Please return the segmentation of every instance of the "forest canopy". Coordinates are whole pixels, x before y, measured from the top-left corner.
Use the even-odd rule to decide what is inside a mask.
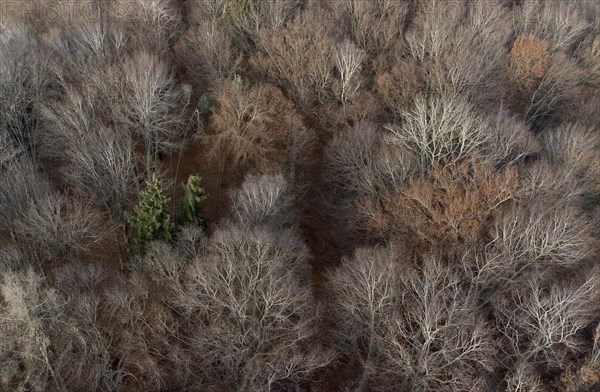
[[[0,2],[0,391],[512,391],[600,391],[600,2],[596,0],[37,0]]]

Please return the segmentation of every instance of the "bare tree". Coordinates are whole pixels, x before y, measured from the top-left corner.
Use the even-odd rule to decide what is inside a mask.
[[[125,212],[129,205],[131,196],[135,194],[136,186],[139,190],[139,177],[134,159],[132,142],[129,138],[121,139],[113,137],[109,132],[104,138],[95,139],[95,143],[72,152],[70,164],[64,170],[65,176],[83,198],[90,197],[97,205],[102,207],[116,222],[114,233],[115,243],[121,257],[123,252],[122,246],[128,229],[125,217]]]
[[[389,132],[387,139],[389,143],[401,145],[413,152],[418,159],[421,168],[425,169],[436,163],[451,164],[463,160],[467,157],[473,158],[482,155],[490,141],[492,133],[489,129],[489,124],[475,112],[474,108],[468,103],[461,99],[432,98],[428,100],[421,99],[417,100],[414,109],[402,112],[403,122],[399,125],[389,125],[385,127]]]
[[[269,2],[252,2],[247,16],[248,26],[252,26],[252,30],[256,32],[263,28],[268,29],[275,30],[283,27],[287,21],[289,21],[303,5],[301,1],[297,0],[277,0]]]
[[[453,273],[434,258],[425,262],[422,269],[412,270],[403,266],[401,256],[402,249],[389,248],[385,250],[363,249],[357,251],[353,259],[347,260],[332,277],[331,284],[335,298],[333,309],[342,336],[349,339],[354,353],[363,359],[363,373],[355,390],[371,388],[379,390],[398,389],[417,391],[456,387],[477,389],[483,385],[485,372],[492,372],[494,348],[490,329],[483,320],[466,305],[469,293]]]
[[[227,4],[227,0],[190,0],[183,3],[184,11],[187,16],[188,23],[192,26],[218,19],[223,16]]]
[[[506,167],[523,161],[528,158],[537,157],[541,150],[540,143],[529,130],[525,123],[514,116],[502,108],[495,114],[490,117],[490,125],[493,131],[492,138],[487,155],[492,162],[498,167]]]
[[[41,136],[41,144],[43,149],[40,153],[47,163],[49,160],[56,161],[64,158],[64,152],[73,146],[80,147],[81,144],[86,144],[93,136],[99,132],[101,123],[93,109],[94,99],[79,92],[72,86],[69,90],[65,91],[63,102],[51,105],[45,104],[40,107],[40,116],[44,131]]]
[[[53,350],[58,353],[55,363],[55,369],[59,373],[69,389],[117,390],[122,387],[124,379],[128,374],[119,366],[114,365],[111,353],[111,341],[101,332],[100,323],[102,309],[101,300],[103,293],[103,285],[106,285],[108,274],[99,263],[84,263],[74,262],[63,266],[56,271],[56,287],[61,292],[64,299],[64,304],[60,318],[64,323],[52,330],[52,340]]]
[[[23,215],[15,224],[18,240],[29,247],[38,260],[50,260],[54,261],[71,260],[89,250],[92,245],[102,240],[103,234],[100,229],[101,221],[100,215],[90,204],[86,204],[73,200],[69,200],[57,193],[50,193],[42,197],[31,200]]]
[[[200,240],[193,238],[189,238],[195,242],[203,242],[200,244],[193,244],[194,247],[202,247],[201,249],[182,249],[183,241],[180,239],[178,246],[174,247],[167,243],[161,241],[157,241],[150,243],[144,256],[133,268],[138,273],[142,273],[147,279],[151,283],[164,290],[165,295],[161,302],[171,307],[176,308],[178,299],[185,294],[183,284],[185,272],[189,265],[189,261],[206,253],[203,248],[208,246],[206,239]],[[191,233],[192,227],[187,227],[187,235],[195,237],[199,233]],[[191,254],[190,250],[196,254]],[[184,245],[191,246],[188,243]]]
[[[179,299],[181,308],[185,309],[185,315],[193,324],[189,327],[191,348],[198,354],[199,361],[195,376],[206,381],[205,385],[227,385],[241,391],[279,388],[305,378],[313,371],[329,362],[331,356],[308,346],[313,333],[314,311],[309,287],[299,279],[304,279],[308,256],[306,247],[288,231],[283,229],[278,235],[259,228],[246,232],[234,226],[220,230],[212,236],[208,257],[194,260],[187,271],[185,295]]]
[[[29,157],[23,157],[7,165],[7,166],[0,171],[0,216],[13,239],[16,239],[16,223],[26,215],[27,210],[32,203],[43,198],[51,192],[51,188],[46,178],[35,170],[33,162]]]
[[[562,50],[568,53],[572,50],[572,46],[580,39],[590,27],[590,23],[582,12],[582,7],[579,3],[560,2],[553,4],[537,0],[526,0],[513,9],[513,27],[517,35],[528,34],[533,34],[546,40],[549,42],[551,51]]]
[[[359,46],[362,49],[368,53],[370,59],[383,54],[393,49],[399,50],[397,43],[401,41],[401,37],[409,9],[408,3],[402,3],[386,0],[368,2],[357,0],[349,0],[342,2],[334,2],[331,8],[334,13],[344,13],[339,16],[341,25],[348,24],[353,39]]]
[[[44,68],[45,54],[40,53],[40,44],[36,38],[32,29],[25,25],[15,24],[8,24],[0,35],[0,49],[4,54],[0,62],[0,109],[4,113],[0,121],[0,137],[9,137],[17,148],[27,152],[36,163],[37,153],[37,124],[35,116],[35,107],[44,95],[44,90],[48,82],[48,73]]]
[[[186,329],[190,344],[199,362],[193,368],[193,376],[205,386],[227,385],[241,391],[252,390],[267,390],[283,388],[308,377],[314,370],[327,364],[331,359],[331,354],[311,346],[310,339],[314,336],[315,308],[308,281],[309,273],[308,250],[301,240],[289,229],[281,227],[273,232],[270,222],[288,214],[290,207],[282,177],[251,177],[233,197],[237,223],[224,225],[209,239],[207,251],[197,255],[185,269],[183,277],[184,285],[175,307],[191,323]],[[254,211],[250,204],[261,211]]]
[[[329,143],[326,150],[326,160],[330,173],[327,177],[339,187],[350,193],[367,194],[373,194],[377,192],[376,188],[372,183],[372,177],[363,175],[374,165],[376,157],[375,151],[380,142],[381,136],[375,124],[371,123],[362,123],[336,134]]]
[[[405,36],[409,52],[412,57],[423,70],[428,91],[450,98],[459,96],[475,98],[483,107],[489,99],[493,102],[498,98],[490,94],[489,88],[500,88],[499,72],[504,52],[504,46],[509,37],[509,20],[501,5],[491,2],[448,3],[433,1],[427,1],[422,4]]]
[[[507,392],[541,392],[545,391],[542,381],[540,377],[532,366],[528,364],[526,364],[517,367],[511,374],[506,377],[507,388]]]
[[[109,132],[103,139],[97,140],[95,144],[91,145],[84,149],[74,152],[71,165],[65,169],[65,173],[70,182],[84,195],[92,196],[96,202],[103,206],[119,223],[125,223],[124,212],[128,205],[128,200],[134,189],[137,179],[135,166],[132,162],[133,147],[127,140],[122,140],[112,137]]]
[[[343,261],[343,265],[331,276],[330,281],[334,297],[333,310],[335,319],[339,326],[339,333],[352,344],[348,347],[361,361],[363,369],[357,390],[365,390],[371,378],[378,373],[378,365],[380,354],[380,345],[385,343],[381,341],[384,325],[383,319],[391,316],[398,297],[397,289],[392,278],[396,276],[396,256],[392,249],[357,249],[353,259]]]
[[[119,360],[119,366],[124,374],[131,376],[131,383],[135,388],[151,391],[164,390],[170,379],[170,369],[175,370],[185,362],[177,359],[180,352],[176,343],[176,325],[172,313],[154,293],[150,280],[142,273],[138,271],[133,271],[126,277],[121,277],[111,289],[107,291],[105,300],[102,307],[100,326],[102,332],[111,342],[111,355]],[[183,376],[181,382],[185,383]]]
[[[385,189],[402,186],[415,169],[415,163],[414,158],[404,146],[388,144],[384,138],[384,134],[374,123],[362,122],[334,136],[326,149],[326,158],[329,172],[328,177],[336,186],[353,195],[375,196]]]
[[[336,225],[337,229],[331,234],[339,237],[340,241],[354,247],[366,238],[364,227],[365,220],[369,217],[360,209],[361,203],[368,203],[372,201],[379,200],[382,194],[388,191],[405,187],[410,177],[416,171],[418,166],[414,155],[402,145],[394,145],[387,142],[381,129],[372,123],[362,122],[335,135],[329,143],[325,151],[326,173],[326,183],[332,190],[326,195],[325,204],[326,208],[325,213]]]
[[[117,133],[115,129],[119,130],[119,137],[123,137],[123,143],[132,144],[132,136],[121,120],[128,107],[123,103],[124,94],[122,76],[112,68],[106,69],[104,64],[99,59],[98,69],[90,69],[89,64],[81,64],[76,66],[78,71],[74,72],[68,71],[65,61],[57,60],[56,68],[58,73],[66,72],[69,76],[69,80],[63,75],[58,75],[56,82],[60,87],[60,93],[51,104],[45,102],[41,103],[39,108],[40,134],[40,154],[45,164],[62,165],[72,162],[73,156],[106,138],[114,138]],[[86,77],[85,82],[78,77]],[[82,71],[84,75],[77,74]]]
[[[289,192],[288,186],[282,175],[272,176],[264,176],[248,176],[240,188],[232,193],[232,210],[236,220],[244,227],[250,228],[263,226],[277,230],[292,222],[290,214],[293,201],[293,197]]]
[[[594,31],[587,35],[575,53],[586,73],[588,82],[598,87],[600,78],[600,23],[597,21],[594,27]]]
[[[496,302],[496,306],[500,331],[506,336],[510,346],[506,348],[514,361],[509,376],[514,377],[512,371],[518,373],[525,367],[533,365],[548,369],[563,368],[566,354],[581,352],[585,344],[580,332],[592,322],[598,310],[597,304],[598,292],[597,276],[591,276],[581,282],[569,282],[554,284],[549,287],[544,281],[534,277],[528,280],[526,285],[514,290],[505,298]]]
[[[200,254],[204,250],[206,238],[203,228],[193,225],[187,225],[182,227],[181,227],[177,235],[175,248],[186,258],[192,258]]]
[[[568,267],[575,266],[584,259],[592,254],[591,227],[578,210],[572,207],[555,208],[549,209],[541,202],[523,207],[516,207],[501,215],[494,225],[492,233],[492,240],[488,246],[498,247],[501,252],[513,260],[509,265],[514,267],[535,264],[542,264]]]
[[[523,173],[523,185],[525,190],[524,195],[529,201],[543,200],[549,206],[560,206],[567,205],[581,207],[582,196],[589,192],[590,180],[583,180],[576,176],[580,169],[573,166],[570,167],[566,166],[562,167],[552,164],[547,158],[543,158],[524,168]]]
[[[543,120],[549,118],[551,119],[564,114],[569,108],[578,92],[579,85],[582,78],[581,71],[572,59],[568,58],[561,53],[555,53],[552,57],[548,70],[532,93],[528,98],[526,106],[525,117],[529,124],[544,124]]]
[[[111,24],[99,16],[80,14],[73,15],[69,19],[69,13],[58,12],[58,16],[62,22],[61,28],[55,27],[45,36],[45,42],[51,54],[49,65],[50,70],[54,77],[54,82],[63,87],[67,87],[71,84],[86,88],[89,81],[88,77],[95,74],[100,70],[104,71],[104,78],[99,79],[106,85],[107,68],[126,52],[126,38],[123,30],[115,24]],[[100,85],[95,88],[101,91]]]
[[[4,171],[8,166],[18,160],[19,157],[22,153],[24,149],[17,147],[14,143],[6,133],[2,133],[0,136],[0,170]]]
[[[365,57],[364,53],[348,40],[344,40],[337,48],[335,55],[335,60],[336,66],[340,80],[340,85],[338,95],[339,100],[341,101],[344,108],[345,108],[348,101],[357,91],[360,87],[361,83],[361,77],[360,73],[362,63]]]
[[[29,388],[39,391],[54,389],[60,391],[67,391],[66,386],[61,374],[57,371],[51,346],[50,331],[52,323],[60,323],[61,308],[63,303],[60,297],[52,290],[47,289],[44,285],[43,278],[30,269],[19,272],[8,272],[3,274],[0,290],[2,298],[2,306],[0,310],[0,328],[3,338],[0,343],[0,355],[3,362],[1,380],[3,388],[10,389],[15,385],[22,390]]]
[[[4,272],[17,271],[21,270],[29,267],[29,261],[24,251],[20,249],[18,245],[13,243],[14,244],[2,244],[2,248],[0,251],[0,267]]]
[[[123,120],[130,128],[133,133],[138,134],[143,138],[146,157],[145,164],[146,174],[148,178],[155,169],[155,164],[160,154],[181,148],[183,134],[185,130],[184,109],[187,103],[182,101],[182,91],[176,87],[171,71],[165,63],[155,55],[144,52],[140,52],[123,62],[123,70],[128,98],[127,105],[128,109]]]
[[[221,25],[215,20],[208,20],[195,25],[187,30],[178,41],[175,49],[177,55],[186,68],[189,76],[195,80],[199,80],[204,81],[205,85],[211,86],[224,79],[230,79],[236,71],[240,58],[229,37]]]
[[[597,195],[600,190],[600,159],[597,152],[600,151],[600,135],[595,129],[577,124],[564,124],[556,128],[548,130],[542,133],[541,138],[544,150],[551,165],[565,177],[569,178],[575,183],[572,188],[580,188],[592,195]]]
[[[155,54],[162,55],[167,53],[170,47],[176,39],[184,30],[181,8],[173,0],[118,0],[109,6],[109,11],[116,21],[122,23],[128,30],[129,36],[131,41],[130,46],[138,50],[143,49]]]
[[[266,2],[227,3],[223,10],[223,18],[237,39],[238,44],[245,47],[250,43],[256,42],[257,36],[260,31],[274,31],[283,28],[288,21],[291,20],[303,5],[303,2],[299,0],[275,0]]]

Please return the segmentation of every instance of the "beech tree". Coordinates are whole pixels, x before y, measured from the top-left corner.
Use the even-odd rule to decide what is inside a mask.
[[[563,113],[567,103],[572,101],[577,91],[581,71],[570,57],[561,52],[549,53],[547,42],[542,41],[531,35],[517,38],[513,44],[509,57],[510,64],[509,73],[511,80],[517,91],[513,104],[516,111],[523,114],[526,121],[530,124],[539,127]]]
[[[387,240],[409,242],[419,247],[418,253],[427,254],[427,249],[443,246],[455,247],[460,245],[481,243],[486,235],[488,222],[500,213],[505,206],[518,202],[520,190],[517,174],[513,168],[497,173],[485,160],[453,166],[434,166],[423,179],[411,179],[405,188],[398,188],[380,193],[378,198],[362,199],[359,211],[366,219],[365,226],[373,235]]]
[[[314,138],[314,133],[305,127],[300,117],[291,103],[278,88],[267,84],[253,85],[239,76],[232,81],[224,81],[215,92],[216,107],[211,117],[211,123],[216,132],[207,136],[211,143],[210,153],[226,168],[239,170],[256,169],[265,170],[269,168],[292,174],[297,166],[306,160],[305,155]]]
[[[328,20],[328,14],[318,5],[314,5],[306,11],[300,14],[283,29],[273,32],[269,30],[263,30],[259,32],[257,44],[260,51],[256,59],[256,65],[259,69],[266,73],[285,90],[299,106],[303,112],[308,112],[317,104],[325,102],[331,93],[333,61],[333,41],[329,32],[330,24],[324,21]],[[286,37],[291,35],[297,38],[289,41]]]

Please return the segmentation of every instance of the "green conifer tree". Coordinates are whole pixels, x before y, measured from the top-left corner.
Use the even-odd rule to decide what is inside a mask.
[[[172,240],[173,226],[170,215],[166,209],[171,199],[164,195],[163,182],[155,175],[148,181],[146,181],[146,190],[141,192],[141,199],[135,207],[133,213],[126,213],[127,222],[136,230],[132,251],[137,254],[143,254],[147,243],[157,240],[168,241]]]
[[[181,222],[185,224],[191,224],[199,226],[204,225],[204,220],[200,217],[201,205],[202,203],[207,197],[205,190],[200,186],[201,178],[194,175],[190,175],[186,183],[182,184],[184,193],[181,203],[182,209],[182,214],[180,218]]]

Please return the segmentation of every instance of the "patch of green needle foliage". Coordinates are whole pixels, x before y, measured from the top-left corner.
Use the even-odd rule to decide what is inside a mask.
[[[190,175],[187,182],[183,183],[182,185],[184,193],[181,202],[182,213],[180,217],[181,224],[190,224],[198,226],[204,226],[204,221],[200,215],[201,209],[201,204],[207,199],[207,195],[204,189],[200,186],[201,180],[200,176]]]
[[[133,244],[131,249],[134,254],[143,254],[145,250],[145,246],[150,242],[158,240],[167,242],[171,241],[174,227],[169,213],[167,209],[170,199],[165,195],[162,181],[154,174],[151,179],[146,181],[146,190],[141,192],[141,198],[137,205],[133,208],[133,213],[126,213],[127,222],[135,229],[135,235]]]

